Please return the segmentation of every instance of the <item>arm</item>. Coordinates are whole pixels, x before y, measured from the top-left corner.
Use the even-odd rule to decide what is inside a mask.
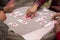
[[[52,16],[52,20],[56,20],[57,19],[55,18],[60,16],[60,13],[57,13]],[[60,20],[60,19],[59,18],[59,20]]]
[[[56,40],[60,40],[60,17],[60,13],[55,13],[57,14],[53,15],[52,20],[56,20],[58,22],[54,25],[55,27],[55,31],[56,35],[55,33]],[[59,17],[58,19],[55,19],[55,17]]]
[[[10,1],[8,0],[0,0],[0,10],[3,10],[3,7],[7,5],[6,4]]]
[[[60,40],[60,21],[59,21],[55,24],[55,28],[56,36],[55,35],[56,39],[56,40]]]
[[[9,13],[13,11],[15,7],[14,2],[14,0],[10,0],[6,5],[3,10],[4,10],[5,13]]]
[[[46,2],[50,1],[48,0],[35,0],[34,3],[34,4],[38,6],[38,8]]]
[[[27,18],[31,17],[31,18],[35,17],[36,13],[36,12],[40,7],[42,5],[49,0],[35,0],[34,3],[34,5],[30,8],[27,10],[26,14]]]
[[[8,33],[8,27],[4,22],[0,20],[0,40],[6,40]]]

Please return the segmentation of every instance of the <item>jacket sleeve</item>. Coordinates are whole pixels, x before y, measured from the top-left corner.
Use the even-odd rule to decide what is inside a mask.
[[[7,5],[6,4],[11,0],[0,0],[0,10],[3,10],[3,7]]]
[[[39,5],[38,6],[38,8],[46,2],[50,1],[48,0],[35,0],[34,3],[35,4]]]
[[[4,22],[0,21],[0,40],[6,40],[8,33],[8,27]]]

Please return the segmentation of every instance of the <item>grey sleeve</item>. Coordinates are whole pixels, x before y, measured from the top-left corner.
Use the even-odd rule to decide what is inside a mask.
[[[0,40],[6,40],[8,33],[8,27],[4,22],[0,21]]]

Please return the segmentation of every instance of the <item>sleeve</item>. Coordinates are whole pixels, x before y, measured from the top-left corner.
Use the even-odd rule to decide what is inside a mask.
[[[11,0],[5,5],[9,5],[14,4],[15,0]]]
[[[0,22],[0,40],[6,40],[8,33],[8,26],[4,23],[1,21]]]
[[[39,5],[38,6],[38,8],[46,2],[50,0],[35,0],[34,3],[35,4]]]
[[[60,31],[56,33],[56,40],[60,40]]]
[[[3,7],[7,5],[6,4],[11,0],[0,0],[0,10],[3,10]]]

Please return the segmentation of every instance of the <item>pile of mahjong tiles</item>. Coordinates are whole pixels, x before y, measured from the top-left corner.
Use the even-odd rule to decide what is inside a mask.
[[[54,13],[54,12],[51,11],[47,9],[46,8],[41,10],[37,11],[36,17],[32,18],[34,19],[28,18],[26,18],[26,12],[29,7],[23,7],[21,8],[16,9],[11,13],[7,13],[7,20],[4,22],[11,28],[9,29],[14,30],[18,32],[20,31],[21,34],[23,34],[28,33],[33,31],[44,27],[44,25],[48,24],[49,21],[50,23],[51,18]],[[24,32],[25,33],[23,33],[23,32]]]

